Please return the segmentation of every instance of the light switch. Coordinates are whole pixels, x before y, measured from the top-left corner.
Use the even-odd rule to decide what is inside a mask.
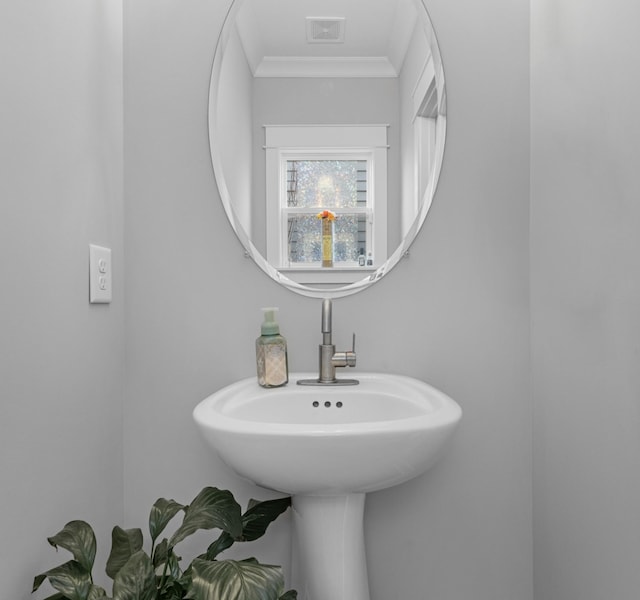
[[[89,275],[90,279],[89,286],[90,303],[110,303],[112,299],[112,281],[111,258],[111,249],[91,244],[89,246]]]

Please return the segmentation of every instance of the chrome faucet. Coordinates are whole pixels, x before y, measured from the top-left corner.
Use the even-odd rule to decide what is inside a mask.
[[[357,379],[336,379],[336,367],[354,367],[356,364],[355,341],[355,333],[353,337],[352,349],[348,351],[336,352],[335,346],[332,342],[332,301],[328,298],[323,300],[322,309],[321,331],[323,337],[322,342],[319,346],[319,377],[315,379],[298,380],[297,384],[304,385],[355,385],[359,383]]]

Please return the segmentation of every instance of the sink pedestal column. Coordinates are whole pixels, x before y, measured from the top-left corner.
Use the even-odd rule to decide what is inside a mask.
[[[370,600],[369,594],[364,539],[363,522],[365,498],[364,492],[337,496],[293,496],[292,502],[294,525],[297,547],[293,557],[294,585],[298,590],[301,600]]]

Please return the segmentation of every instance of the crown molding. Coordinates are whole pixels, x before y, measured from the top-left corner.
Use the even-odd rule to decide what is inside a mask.
[[[394,78],[398,77],[397,71],[386,57],[293,57],[265,56],[255,69],[254,77],[311,78],[331,77],[346,78]]]

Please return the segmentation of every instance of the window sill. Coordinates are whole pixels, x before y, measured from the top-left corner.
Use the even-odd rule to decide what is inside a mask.
[[[344,285],[356,282],[364,278],[369,274],[376,273],[377,266],[358,267],[334,267],[330,268],[316,267],[280,267],[278,270],[297,283],[310,284],[337,284]]]

